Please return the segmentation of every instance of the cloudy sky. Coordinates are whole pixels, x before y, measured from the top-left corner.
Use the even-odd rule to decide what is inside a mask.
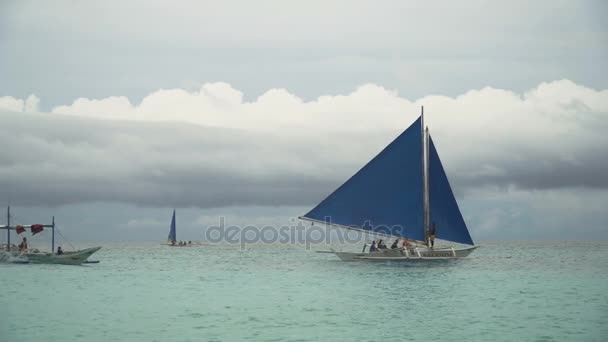
[[[62,230],[75,240],[163,240],[166,236],[172,207],[178,207],[179,238],[198,239],[204,226],[216,224],[218,216],[226,216],[230,224],[283,224],[307,211],[361,167],[413,121],[424,104],[430,129],[474,240],[517,239],[608,239],[608,90],[608,7],[604,1],[461,2],[351,1],[234,1],[212,2],[97,1],[83,3],[71,1],[0,1],[0,162],[0,203],[11,204],[16,220],[28,223],[56,215]]]

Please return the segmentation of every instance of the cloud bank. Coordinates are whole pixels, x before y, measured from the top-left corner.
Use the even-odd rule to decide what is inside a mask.
[[[77,98],[72,104],[59,106],[46,113],[37,112],[39,100],[33,95],[24,100],[8,96],[0,97],[0,175],[0,192],[6,201],[19,205],[57,205],[92,202],[123,202],[146,206],[178,206],[206,208],[251,205],[313,205],[342,183],[417,118],[421,105],[425,105],[425,118],[454,188],[460,197],[487,189],[524,191],[572,189],[605,190],[608,186],[608,138],[605,134],[608,124],[608,90],[594,90],[567,80],[541,84],[521,94],[506,90],[490,88],[473,90],[456,97],[428,96],[414,100],[405,99],[395,92],[373,84],[364,85],[347,95],[321,96],[312,101],[305,101],[283,89],[271,89],[253,101],[245,101],[243,93],[224,83],[207,83],[194,92],[178,89],[160,90],[150,94],[137,104],[121,96],[98,99]]]

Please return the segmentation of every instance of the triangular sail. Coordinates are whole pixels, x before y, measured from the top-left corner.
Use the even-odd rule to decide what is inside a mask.
[[[436,223],[436,237],[444,240],[466,244],[474,245],[455,198],[435,147],[431,138],[429,136],[429,185],[430,207],[430,215],[431,223]]]
[[[169,234],[168,239],[170,243],[175,243],[176,241],[176,224],[175,213],[175,209],[174,209],[171,222],[170,230]]]
[[[417,240],[424,240],[423,221],[422,186],[422,136],[421,117],[406,130],[373,159],[345,183],[302,218],[315,221],[328,222],[354,229],[369,231]]]

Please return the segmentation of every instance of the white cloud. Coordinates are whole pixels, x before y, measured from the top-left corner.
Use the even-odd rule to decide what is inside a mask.
[[[0,97],[0,109],[17,112],[22,112],[24,108],[24,102],[22,99],[18,99],[10,96],[3,96],[5,97]]]
[[[341,158],[351,157],[350,161],[361,161],[364,152],[368,157],[416,118],[423,104],[426,109],[426,119],[444,161],[450,169],[472,183],[480,176],[497,179],[506,179],[515,172],[506,165],[516,164],[521,172],[527,162],[531,169],[568,166],[575,169],[584,167],[591,150],[599,150],[608,145],[608,137],[603,133],[608,127],[608,90],[597,91],[566,80],[543,83],[523,94],[488,87],[480,90],[472,90],[458,97],[429,96],[416,100],[403,99],[396,92],[371,84],[364,85],[347,95],[325,96],[306,102],[283,89],[271,89],[252,102],[244,102],[242,93],[225,83],[204,84],[198,91],[190,92],[181,89],[161,90],[148,95],[137,105],[131,104],[126,97],[113,97],[100,100],[78,99],[71,105],[55,107],[52,112],[106,119],[149,121],[174,121],[254,132],[264,132],[302,138],[310,144],[309,148],[325,151],[335,148],[345,151]],[[342,142],[344,138],[352,139],[357,149],[351,150]],[[544,167],[539,162],[550,163]],[[332,153],[320,153],[328,156]]]
[[[9,96],[0,97],[0,110],[3,110],[15,112],[38,112],[40,99],[36,95],[32,94],[27,97],[26,100],[16,98]]]
[[[81,98],[77,99],[70,106],[59,106],[53,109],[53,112],[66,114],[107,118],[113,118],[117,119],[126,118],[133,113],[134,109],[128,98],[122,96],[120,97],[111,97],[100,100],[92,100]],[[132,119],[136,119],[133,116]]]
[[[37,96],[32,94],[33,95],[29,95],[25,102],[24,107],[24,111],[27,112],[38,112],[39,108],[39,104],[40,100]]]
[[[284,89],[271,89],[252,102],[244,102],[242,93],[225,83],[206,83],[197,91],[189,92],[181,89],[159,90],[147,96],[137,105],[132,104],[127,97],[111,97],[99,100],[79,98],[70,105],[56,106],[51,112],[107,119],[162,121],[178,121],[203,125],[252,130],[273,130],[279,128],[311,128],[336,131],[345,130],[385,130],[411,122],[413,117],[418,114],[420,105],[426,105],[427,119],[433,130],[474,133],[471,137],[482,135],[496,135],[510,137],[515,129],[521,137],[522,131],[529,138],[536,137],[542,126],[541,134],[551,133],[560,134],[573,123],[593,127],[598,121],[603,122],[608,111],[608,90],[599,91],[582,86],[566,80],[544,83],[523,94],[489,87],[479,90],[473,90],[457,97],[429,96],[413,101],[401,97],[394,91],[372,84],[362,85],[349,95],[321,96],[313,101],[306,102]],[[23,100],[7,97],[2,99],[16,108],[23,107]]]

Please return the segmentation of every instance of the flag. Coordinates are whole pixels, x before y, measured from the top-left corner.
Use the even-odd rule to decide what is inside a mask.
[[[32,235],[34,235],[43,231],[43,225],[41,224],[33,224],[32,226],[31,224],[31,229]]]
[[[21,233],[25,232],[25,228],[21,225],[16,225],[15,228],[17,234],[21,234]]]

